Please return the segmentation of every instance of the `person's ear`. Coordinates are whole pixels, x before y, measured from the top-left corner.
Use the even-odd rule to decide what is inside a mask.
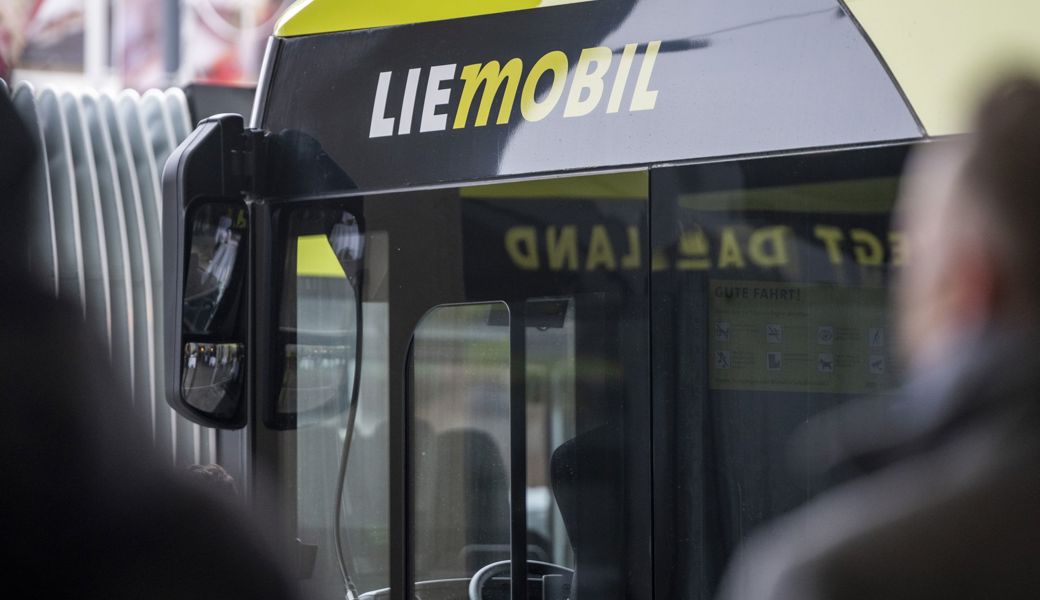
[[[992,248],[978,240],[963,240],[957,246],[957,250],[951,253],[951,259],[947,271],[946,293],[950,294],[948,305],[955,312],[952,316],[964,325],[973,324],[984,324],[993,320],[999,308],[1002,298],[1003,283],[999,264],[992,252]]]

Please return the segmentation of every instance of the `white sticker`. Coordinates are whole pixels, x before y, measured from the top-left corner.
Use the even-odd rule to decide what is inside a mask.
[[[715,339],[718,341],[729,341],[730,337],[730,323],[723,321],[719,321],[715,323]]]

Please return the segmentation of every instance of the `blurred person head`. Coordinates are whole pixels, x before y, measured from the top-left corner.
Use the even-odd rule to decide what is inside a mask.
[[[1035,475],[1040,462],[1040,353],[1036,352],[1040,321],[1040,160],[1040,83],[1021,80],[1006,83],[992,93],[979,112],[974,135],[927,143],[913,154],[896,215],[908,239],[909,260],[900,275],[896,296],[902,350],[914,373],[899,391],[847,403],[812,418],[795,441],[794,450],[808,481],[833,477],[834,487],[778,519],[746,542],[728,568],[720,598],[734,600],[757,598],[811,600],[871,598],[1040,598],[1040,571],[1022,567],[1040,552],[1040,521],[1036,520],[1040,481]]]
[[[36,159],[36,153],[30,132],[16,113],[10,97],[0,91],[0,274],[23,271],[28,265],[27,203],[21,201],[26,195],[26,175]]]
[[[988,98],[977,115],[976,133],[969,137],[927,144],[911,158],[897,218],[907,238],[910,259],[901,274],[895,293],[902,350],[911,367],[930,367],[955,342],[994,331],[1018,331],[1034,329],[1040,324],[1040,244],[1036,243],[1040,227],[1040,82],[1022,79],[1003,84]]]
[[[220,600],[240,598],[283,600],[295,597],[287,572],[252,519],[197,488],[175,478],[134,419],[125,391],[114,385],[105,345],[84,322],[81,310],[38,288],[25,270],[23,232],[18,225],[26,195],[20,191],[34,155],[28,131],[18,119],[7,95],[0,96],[0,249],[0,276],[6,287],[0,298],[0,387],[4,395],[4,412],[0,424],[0,465],[5,479],[0,501],[0,530],[5,535],[0,560],[35,597],[129,600],[138,598]]]

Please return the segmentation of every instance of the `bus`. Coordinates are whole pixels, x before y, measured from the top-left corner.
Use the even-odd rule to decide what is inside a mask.
[[[732,551],[751,530],[827,489],[841,474],[790,469],[789,440],[812,416],[862,395],[883,394],[899,382],[901,367],[887,309],[888,284],[908,254],[890,219],[905,159],[911,146],[965,131],[973,99],[1003,73],[995,64],[1037,69],[1036,4],[1023,0],[998,11],[975,2],[830,0],[528,0],[374,3],[308,0],[287,10],[268,46],[251,116],[223,115],[203,120],[171,157],[163,177],[165,397],[180,416],[236,437],[245,488],[269,535],[293,566],[302,596],[315,599],[572,600],[711,598]],[[825,464],[828,440],[818,439],[804,450],[809,463]]]

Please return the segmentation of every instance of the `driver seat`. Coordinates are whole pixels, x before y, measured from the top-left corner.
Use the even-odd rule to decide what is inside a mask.
[[[624,494],[622,448],[620,430],[609,426],[601,426],[582,433],[562,444],[554,451],[550,460],[551,486],[575,555],[575,566],[571,600],[606,600],[624,597],[623,573],[624,545],[623,509],[622,500]]]

